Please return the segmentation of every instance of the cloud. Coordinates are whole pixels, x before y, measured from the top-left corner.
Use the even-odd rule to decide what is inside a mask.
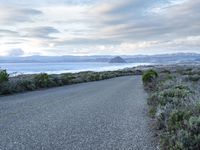
[[[31,4],[31,6],[36,7],[34,6],[39,6],[54,5],[61,4],[59,5],[70,4],[79,5],[95,3],[97,1],[95,0],[56,0],[58,1],[52,0],[36,0],[32,1],[22,0],[1,0],[1,3],[4,4],[14,5],[17,6],[15,5],[23,6],[27,6]]]
[[[103,44],[101,45],[114,44],[118,44],[119,42],[120,41],[116,41],[109,39],[110,40],[104,39],[97,39],[99,38],[94,39],[90,38],[92,39],[88,38],[75,38],[73,39],[69,39],[56,41],[56,40],[51,42],[55,43],[53,44],[59,46],[64,45],[62,46],[67,45],[97,45],[101,44],[99,45]]]
[[[6,48],[7,45],[12,45],[12,47],[20,47],[25,50],[25,53],[29,53],[40,52],[47,55],[51,53],[68,54],[74,53],[81,54],[85,53],[92,54],[103,54],[114,53],[121,54],[156,53],[161,51],[166,52],[181,51],[186,52],[193,50],[200,53],[199,48],[200,22],[200,1],[184,0],[126,0],[122,1],[110,0],[111,1],[103,0],[60,0],[56,1],[52,0],[42,0],[29,1],[23,0],[19,1],[15,0],[2,0],[0,19],[0,34],[1,42],[0,48]]]
[[[196,1],[185,1],[181,3],[175,3],[171,4],[170,1],[162,2],[158,3],[158,1],[152,0],[147,2],[143,0],[127,0],[122,3],[124,4],[116,3],[110,3],[103,7],[103,5],[97,6],[97,10],[101,10],[95,15],[103,16],[101,21],[103,29],[101,33],[111,37],[112,38],[120,38],[123,40],[134,40],[132,41],[139,40],[145,40],[143,39],[149,40],[161,38],[165,39],[170,38],[175,38],[186,35],[190,34],[197,35],[200,31],[198,27],[200,23],[200,15],[198,7],[196,7],[200,5],[200,2]],[[167,5],[164,9],[165,13],[156,13],[152,14],[151,11],[156,6],[162,10],[162,6],[166,6]],[[196,15],[190,15],[194,13]]]
[[[10,24],[13,25],[13,23],[17,23],[33,21],[34,17],[37,16],[42,15],[42,12],[36,9],[30,8],[24,8],[13,6],[8,6],[0,5],[1,12],[0,15],[0,25],[6,25]]]
[[[5,51],[1,52],[1,56],[20,56],[24,55],[24,51],[23,50],[19,48],[14,48],[16,49],[12,49],[4,50]]]
[[[18,32],[10,30],[8,30],[0,29],[0,37],[4,37],[7,36],[5,37],[11,36],[11,37],[19,35],[18,34]]]
[[[40,27],[28,28],[24,29],[24,32],[26,32],[24,36],[24,37],[37,38],[51,39],[55,38],[51,36],[51,34],[58,33],[60,33],[58,30],[53,27],[49,26],[38,26]]]

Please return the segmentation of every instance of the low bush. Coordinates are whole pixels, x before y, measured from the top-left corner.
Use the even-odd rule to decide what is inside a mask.
[[[18,83],[18,85],[22,92],[23,91],[31,91],[35,89],[36,89],[36,87],[34,83],[34,82],[27,80],[20,80],[22,81],[18,81],[17,85]]]
[[[49,75],[45,73],[30,75],[21,75],[14,77],[9,77],[9,74],[7,74],[6,70],[0,71],[0,95],[16,93],[20,92],[36,90],[36,89],[53,87],[65,85],[80,83],[94,81],[102,80],[121,76],[133,75],[137,75],[142,73],[142,71],[133,69],[125,69],[123,70],[113,71],[95,72],[89,71],[77,73],[66,73],[55,75],[56,74],[50,75]]]
[[[144,73],[142,77],[143,83],[146,83],[144,84],[151,82],[157,78],[158,77],[158,73],[154,70],[149,70],[145,72]]]
[[[161,71],[161,73],[170,74],[171,74],[171,71],[166,69],[165,69]]]
[[[43,88],[50,87],[52,85],[52,81],[50,79],[49,75],[45,73],[40,73],[42,74],[39,74],[34,77],[34,81],[37,88]]]
[[[159,104],[160,98],[161,100],[160,96],[160,92],[155,92],[151,94],[147,100],[149,101],[147,101],[148,105],[153,106],[158,106]]]
[[[175,85],[175,86],[162,91],[164,97],[171,97],[184,98],[190,94],[192,92],[188,86],[180,85]]]
[[[61,78],[54,76],[50,76],[50,79],[52,83],[52,86],[60,86],[64,85],[64,84]]]
[[[152,70],[145,71],[142,76],[143,86],[144,84],[144,89],[148,92],[156,91],[157,87],[158,87],[156,83],[157,82],[158,74],[156,71],[151,69]]]
[[[1,70],[0,73],[0,83],[4,82],[9,80],[9,75],[6,70]]]
[[[192,75],[190,75],[187,77],[186,78],[187,81],[191,81],[196,82],[200,80],[200,75],[196,74]]]
[[[64,85],[67,85],[73,83],[73,81],[76,77],[72,74],[70,73],[66,73],[61,75],[61,80]]]
[[[171,112],[169,117],[168,124],[168,128],[170,131],[179,129],[184,128],[185,124],[184,123],[189,120],[190,116],[191,116],[191,112],[186,110],[175,110]]]
[[[90,77],[88,77],[90,81],[96,81],[100,80],[100,75],[96,73],[97,74],[92,74],[88,76]]]
[[[14,93],[13,92],[13,85],[9,82],[4,82],[0,84],[0,95],[5,95]]]
[[[151,106],[149,110],[149,114],[151,117],[155,117],[157,110],[157,108],[153,106]]]
[[[169,75],[168,71],[160,73],[156,80],[155,84],[156,90],[151,90],[150,95],[148,99],[149,111],[150,116],[155,118],[157,121],[157,128],[161,130],[160,139],[160,149],[165,150],[199,150],[200,148],[200,102],[197,100],[199,96],[200,92],[198,87],[196,83],[199,83],[194,81],[198,81],[199,75],[188,75],[196,78],[191,78],[186,81],[183,74],[191,74],[195,71],[189,69],[185,71],[180,69],[178,73],[176,72],[170,73],[171,78],[165,78]],[[187,81],[193,81],[191,83]]]
[[[182,121],[182,127],[178,126],[180,127],[176,130],[172,132],[173,131],[167,131],[161,138],[161,149],[181,150],[199,150],[200,148],[200,117],[195,116],[191,116],[189,119],[185,120],[184,124]]]

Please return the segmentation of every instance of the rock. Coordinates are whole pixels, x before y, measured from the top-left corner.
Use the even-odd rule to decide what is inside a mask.
[[[113,58],[112,58],[109,63],[127,63],[124,59],[118,56]]]

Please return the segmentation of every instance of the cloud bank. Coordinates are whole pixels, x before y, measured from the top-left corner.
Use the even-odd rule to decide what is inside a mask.
[[[183,52],[200,52],[200,8],[200,1],[186,0],[136,0],[129,0],[119,1],[113,0],[109,1],[103,0],[60,0],[56,1],[50,0],[43,0],[42,2],[38,0],[32,0],[28,1],[22,0],[20,2],[16,0],[2,0],[0,7],[3,13],[0,14],[0,55],[8,49],[22,48],[24,52],[23,55],[31,55],[35,54],[48,55],[65,55],[69,54],[78,55],[125,54],[129,55],[140,54],[149,54]]]

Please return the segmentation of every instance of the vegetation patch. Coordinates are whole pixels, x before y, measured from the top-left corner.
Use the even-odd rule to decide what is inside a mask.
[[[152,82],[158,77],[158,73],[154,70],[149,70],[145,72],[144,73],[142,77],[143,82],[146,84],[150,82]]]
[[[51,83],[51,81],[49,75],[45,73],[41,73],[43,74],[39,74],[34,77],[34,80],[36,87],[40,88],[49,87],[50,87]]]
[[[160,149],[165,150],[200,150],[200,102],[198,98],[200,95],[200,90],[198,82],[199,75],[194,70],[189,68],[190,69],[177,69],[177,71],[160,71],[158,76],[154,76],[149,80],[143,80],[145,89],[148,88],[149,95],[148,102],[149,108],[149,112],[150,116],[155,118],[157,121],[157,128],[161,131],[159,136],[160,138]],[[153,87],[149,84],[146,84],[146,81],[155,83]],[[185,81],[185,75],[189,77]],[[147,86],[151,86],[150,88]]]
[[[17,93],[27,91],[32,91],[37,89],[54,87],[59,86],[74,84],[86,82],[89,82],[102,80],[116,77],[134,75],[141,75],[142,71],[137,69],[131,68],[133,69],[127,69],[114,71],[94,72],[89,71],[85,72],[75,73],[66,73],[55,75],[57,74],[52,74],[50,75],[45,73],[29,75],[22,75],[15,77],[9,77],[9,74],[4,70],[0,71],[0,95],[3,95]]]
[[[194,74],[192,75],[188,75],[186,78],[187,81],[191,81],[196,82],[200,80],[200,75],[198,74]]]
[[[142,80],[146,91],[156,90],[155,85],[156,87],[156,81],[158,77],[158,74],[155,70],[151,69],[149,70],[148,70],[143,73]]]
[[[2,70],[1,72],[0,70],[0,83],[2,83],[9,80],[9,75],[6,70]]]

